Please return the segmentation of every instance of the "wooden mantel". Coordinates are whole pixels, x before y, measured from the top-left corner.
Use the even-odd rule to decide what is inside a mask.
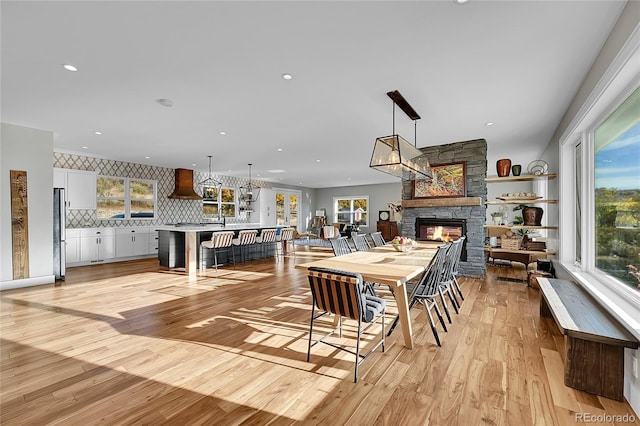
[[[458,198],[428,198],[422,199],[402,200],[402,208],[433,207],[463,206],[482,206],[482,197],[460,197]]]

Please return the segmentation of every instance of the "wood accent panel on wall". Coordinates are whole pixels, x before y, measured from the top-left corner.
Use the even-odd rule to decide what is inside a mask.
[[[11,215],[12,239],[12,255],[13,279],[21,279],[29,277],[29,255],[28,232],[28,214],[27,191],[27,171],[22,171],[10,170],[10,177]]]

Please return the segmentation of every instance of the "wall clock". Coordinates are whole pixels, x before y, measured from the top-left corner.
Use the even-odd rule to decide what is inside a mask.
[[[388,210],[381,210],[383,211],[379,211],[379,220],[382,221],[388,221],[390,217],[390,214]]]

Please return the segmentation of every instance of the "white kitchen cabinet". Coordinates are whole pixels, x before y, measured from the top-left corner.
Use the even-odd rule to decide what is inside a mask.
[[[276,226],[276,200],[274,192],[270,189],[263,188],[260,192],[259,218],[261,226],[268,227],[272,227]]]
[[[149,254],[149,227],[129,227],[125,228],[116,228],[116,257],[126,257],[146,255]]]
[[[60,187],[65,188],[65,199],[68,209],[83,209],[96,210],[96,181],[97,175],[95,171],[89,171],[69,169],[54,168],[54,180],[53,178],[54,187]]]
[[[67,229],[66,234],[66,263],[68,264],[80,262],[80,233],[78,229]]]
[[[149,239],[148,254],[156,255],[157,257],[158,251],[158,247],[159,239],[158,232],[155,230],[151,228],[149,234]]]
[[[111,259],[115,257],[115,233],[113,228],[84,228],[80,230],[80,261],[95,263]]]

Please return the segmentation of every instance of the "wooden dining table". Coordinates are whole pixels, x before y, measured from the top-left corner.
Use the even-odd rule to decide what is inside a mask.
[[[400,323],[406,347],[412,350],[413,346],[412,330],[407,293],[405,287],[406,282],[420,275],[428,266],[436,252],[437,247],[443,243],[419,242],[412,250],[405,252],[397,252],[391,244],[373,248],[367,251],[357,251],[345,255],[326,258],[296,265],[297,269],[307,269],[311,267],[328,268],[362,274],[363,280],[386,285],[393,287],[393,294],[396,300]]]

